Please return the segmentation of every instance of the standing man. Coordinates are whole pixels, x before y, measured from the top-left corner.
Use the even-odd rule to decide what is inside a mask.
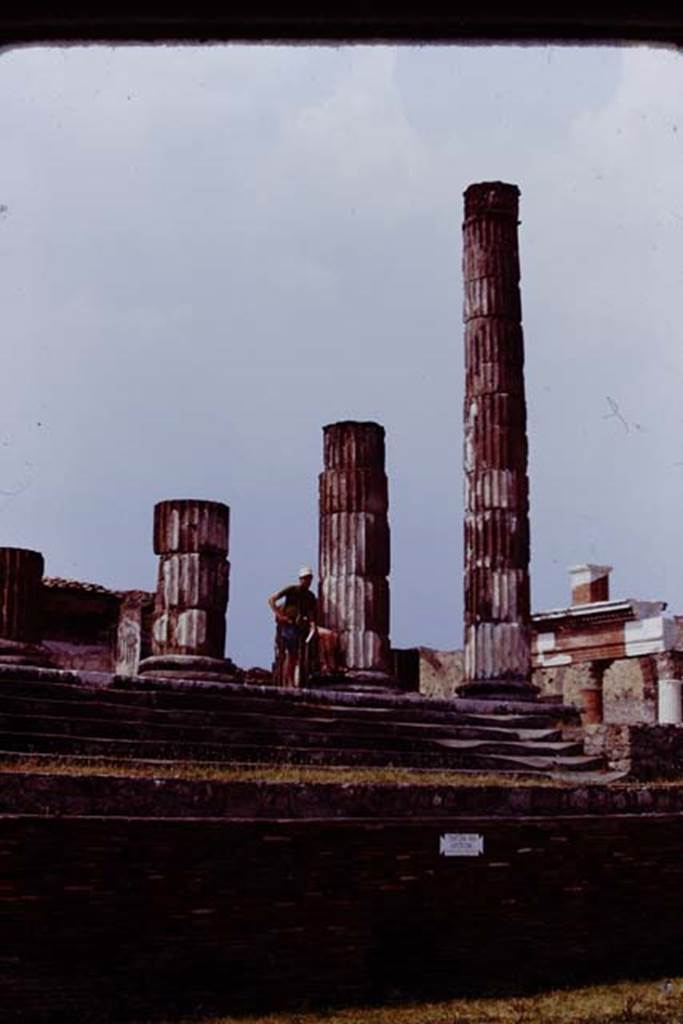
[[[317,628],[317,600],[310,588],[313,577],[313,571],[305,565],[299,572],[298,583],[284,588],[269,597],[268,603],[275,616],[277,626],[276,635],[276,644],[277,654],[282,666],[282,685],[287,688],[298,687],[301,683],[301,665],[306,653],[306,643],[315,635]]]
[[[298,583],[284,588],[271,596],[267,601],[276,618],[276,642],[277,660],[281,668],[281,683],[286,688],[299,687],[312,668],[312,654],[315,646],[311,641],[316,640],[323,674],[340,672],[340,664],[338,636],[334,631],[320,627],[317,621],[317,600],[310,588],[313,578],[312,569],[305,565],[299,572]]]

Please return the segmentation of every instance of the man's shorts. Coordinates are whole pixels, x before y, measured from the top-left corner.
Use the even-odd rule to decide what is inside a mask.
[[[295,624],[284,624],[280,626],[280,634],[284,648],[289,653],[295,654],[299,652],[299,647],[302,636],[300,628]]]

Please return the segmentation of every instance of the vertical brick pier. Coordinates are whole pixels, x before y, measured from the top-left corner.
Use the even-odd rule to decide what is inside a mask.
[[[524,353],[519,284],[518,223],[519,188],[496,181],[470,185],[465,194],[463,269],[464,275],[465,373],[464,427],[465,511],[464,535],[465,545],[464,599],[465,611],[465,683],[458,689],[461,695],[484,697],[514,696],[533,697],[537,691],[530,683],[530,646],[529,533],[526,410],[523,368]]]
[[[320,522],[319,543],[321,620],[324,625],[338,632],[347,673],[340,684],[351,687],[392,686],[389,634],[389,600],[390,538],[388,519],[388,487],[385,469],[385,432],[382,426],[373,422],[342,421],[324,427],[324,467],[319,479]]]
[[[0,664],[29,665],[50,665],[50,653],[40,643],[42,621],[42,581],[44,569],[43,554],[32,550],[2,546],[0,550]]]
[[[152,656],[141,660],[139,673],[172,678],[204,679],[208,681],[234,681],[234,666],[224,655],[226,631],[226,614],[229,592],[229,508],[223,503],[189,499],[177,499],[159,502],[154,509],[154,549],[159,558],[159,565],[152,636]]]

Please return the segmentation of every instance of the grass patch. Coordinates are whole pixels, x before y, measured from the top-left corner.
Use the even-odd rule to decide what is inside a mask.
[[[230,1016],[185,1018],[183,1024],[318,1024],[323,1021],[327,1024],[680,1024],[683,1020],[683,977],[667,981],[628,982],[574,989],[552,991],[528,997],[456,1000],[438,1003],[357,1008],[325,1012],[277,1013],[258,1016]]]
[[[517,787],[522,786],[563,786],[569,783],[542,776],[511,774],[475,773],[441,770],[406,768],[318,767],[262,764],[226,765],[218,763],[184,762],[167,763],[67,757],[27,756],[20,758],[4,758],[0,763],[0,773],[28,773],[79,776],[104,776],[138,778],[155,778],[199,781],[260,782],[274,784],[368,784],[476,787],[489,786]]]

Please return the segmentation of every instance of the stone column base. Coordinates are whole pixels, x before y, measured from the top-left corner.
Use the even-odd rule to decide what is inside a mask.
[[[305,688],[333,690],[362,693],[395,693],[400,690],[397,679],[385,672],[374,670],[350,670],[342,672],[329,674],[314,674],[308,678]]]
[[[179,655],[161,655],[148,657],[139,662],[138,675],[179,680],[183,679],[222,683],[229,682],[233,683],[238,681],[235,666],[230,659],[178,654]]]
[[[45,667],[50,667],[54,665],[51,652],[40,643],[23,642],[0,638],[0,664]]]
[[[540,692],[540,688],[532,683],[521,680],[473,680],[460,685],[456,690],[458,697],[470,697],[482,700],[490,699],[495,700],[503,698],[525,700],[535,700]]]

